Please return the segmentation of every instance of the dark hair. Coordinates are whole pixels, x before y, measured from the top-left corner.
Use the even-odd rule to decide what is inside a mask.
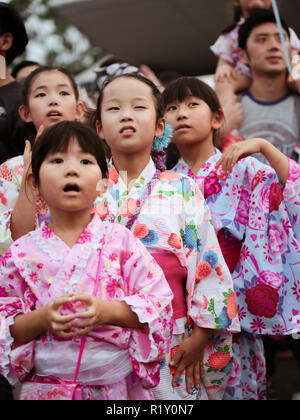
[[[244,50],[247,50],[247,41],[253,29],[263,24],[268,23],[277,23],[273,11],[265,9],[255,9],[251,14],[241,26],[239,30],[238,43],[239,47]],[[285,21],[281,19],[282,26],[287,33],[287,34],[290,39],[290,33],[289,28]]]
[[[107,178],[108,170],[106,156],[102,140],[97,136],[96,132],[85,124],[77,121],[63,121],[51,126],[45,130],[34,144],[32,150],[32,170],[33,178],[37,186],[39,185],[39,171],[43,162],[48,155],[58,152],[63,152],[67,151],[69,144],[75,138],[84,152],[91,154],[95,157],[102,173],[102,178]]]
[[[199,98],[205,102],[209,107],[212,113],[220,112],[222,109],[220,102],[214,90],[208,85],[206,83],[195,77],[182,77],[172,82],[167,86],[162,95],[164,107],[165,110],[168,104],[176,102],[183,102],[187,97],[192,96]],[[177,162],[180,156],[178,149],[174,143],[170,143],[167,150],[167,169],[171,169]],[[215,129],[213,139],[214,145],[220,149],[219,138],[219,131]]]
[[[155,100],[155,105],[157,116],[157,121],[162,118],[163,118],[164,114],[164,109],[162,103],[162,97],[160,92],[156,85],[150,80],[141,74],[132,73],[130,74],[125,74],[114,76],[108,79],[103,86],[100,92],[97,103],[96,116],[95,120],[101,122],[101,107],[103,100],[104,92],[106,87],[115,80],[122,78],[129,79],[134,79],[142,82],[150,87],[152,91],[152,94]]]
[[[6,56],[6,62],[8,65],[18,56],[22,54],[25,50],[26,46],[28,42],[28,38],[23,20],[16,10],[12,5],[0,1],[0,35],[7,33],[11,33],[13,36],[13,42],[11,48],[7,51]]]
[[[32,84],[35,79],[40,73],[53,71],[57,71],[62,73],[67,76],[73,88],[76,100],[78,101],[79,97],[79,94],[78,87],[73,77],[66,69],[62,67],[40,66],[28,75],[24,82],[22,90],[22,105],[28,106],[28,99],[30,91]]]
[[[15,79],[18,73],[18,72],[24,68],[32,66],[39,66],[39,63],[35,62],[36,61],[25,60],[19,63],[15,66],[14,67],[11,73],[12,77]]]

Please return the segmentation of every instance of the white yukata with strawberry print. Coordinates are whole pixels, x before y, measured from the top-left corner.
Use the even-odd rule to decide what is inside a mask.
[[[232,364],[232,331],[240,331],[236,310],[235,298],[231,276],[223,258],[212,224],[210,213],[199,190],[193,180],[182,175],[167,171],[162,172],[150,195],[145,201],[139,214],[132,227],[132,231],[141,241],[160,264],[174,293],[173,308],[175,321],[170,354],[161,365],[161,382],[154,391],[155,399],[186,399],[222,399]],[[154,163],[151,159],[129,191],[111,162],[109,168],[110,187],[95,209],[102,219],[108,218],[125,225],[133,215],[156,171]],[[172,370],[169,366],[170,359],[185,337],[191,333],[193,323],[211,330],[210,338],[205,349],[204,362],[205,374],[199,391],[194,387],[191,394],[187,394],[184,375],[180,378],[178,387],[172,389]],[[173,276],[168,276],[173,269],[174,277],[178,277],[178,284],[171,284]],[[165,268],[165,261],[168,266],[168,274]]]

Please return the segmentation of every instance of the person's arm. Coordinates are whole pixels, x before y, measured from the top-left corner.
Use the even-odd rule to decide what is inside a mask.
[[[21,344],[29,342],[35,339],[49,330],[55,332],[59,337],[61,332],[68,330],[71,326],[71,323],[77,315],[73,314],[64,316],[59,313],[65,303],[69,303],[73,298],[69,296],[64,296],[52,302],[51,302],[43,307],[29,312],[25,314],[19,314],[14,319],[14,324],[10,327],[10,331],[15,343]]]
[[[24,152],[24,174],[23,176],[19,194],[14,208],[11,217],[10,226],[12,239],[15,241],[22,236],[33,230],[35,226],[35,219],[36,197],[32,190],[30,183],[31,172],[30,168],[31,162],[31,146],[29,141],[27,139]]]
[[[219,161],[217,162],[216,167],[222,165],[224,172],[231,172],[233,167],[237,162],[239,160],[245,157],[250,156],[257,153],[262,153],[276,172],[283,185],[285,185],[287,181],[289,173],[289,161],[287,157],[283,154],[274,146],[268,141],[264,139],[260,138],[255,138],[247,140],[234,144],[227,149],[224,153]]]

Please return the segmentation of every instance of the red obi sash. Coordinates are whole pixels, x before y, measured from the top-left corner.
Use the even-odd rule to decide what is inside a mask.
[[[242,241],[238,240],[232,236],[231,235],[227,238],[225,238],[225,234],[224,229],[223,229],[219,231],[218,235],[217,235],[220,247],[227,265],[232,274],[236,266],[240,259],[240,255],[242,246]]]
[[[155,259],[162,269],[172,291],[174,296],[172,302],[174,320],[187,316],[187,309],[185,293],[186,285],[187,273],[187,269],[180,264],[179,260],[175,255],[171,253],[166,252],[164,253],[155,253],[151,254]]]

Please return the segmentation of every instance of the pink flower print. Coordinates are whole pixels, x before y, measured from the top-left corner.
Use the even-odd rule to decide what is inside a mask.
[[[272,223],[269,226],[269,230],[270,250],[271,254],[276,255],[284,254],[287,251],[288,247],[287,242],[287,238],[284,229],[280,226],[276,224]]]
[[[283,326],[281,325],[274,325],[272,329],[272,331],[273,335],[278,336],[283,336],[285,334],[285,330]]]
[[[277,312],[277,306],[279,301],[279,297],[278,292],[268,285],[266,284],[260,284],[251,288],[246,291],[246,297],[245,301],[247,305],[249,312],[254,315],[261,317],[265,317],[269,319],[273,318]]]
[[[40,271],[44,266],[44,264],[42,263],[39,263],[38,262],[37,267]]]
[[[44,226],[42,228],[42,237],[48,239],[52,237],[53,236],[53,232],[52,231],[49,227],[48,224],[44,224]]]
[[[290,159],[289,160],[290,165],[289,172],[289,176],[288,180],[295,181],[299,180],[300,176],[300,167],[294,160]]]
[[[106,286],[106,291],[109,297],[111,298],[115,297],[117,289],[120,287],[120,284],[118,280],[111,277]]]
[[[245,189],[243,189],[241,193],[241,195],[238,208],[236,214],[235,221],[240,223],[243,225],[248,225],[249,215],[250,198],[251,198],[249,191]]]
[[[262,271],[258,279],[258,283],[267,285],[278,291],[282,285],[283,283],[283,278],[277,273],[273,273],[269,271]]]
[[[32,272],[29,274],[30,280],[31,278],[31,281],[35,283],[37,280],[38,279],[37,272]]]
[[[137,207],[139,206],[140,202],[139,200],[136,200],[132,198],[128,198],[128,199],[124,201],[119,210],[119,214],[123,217],[131,217],[135,212]]]
[[[254,333],[256,333],[261,334],[264,329],[265,329],[265,325],[263,321],[261,319],[257,318],[251,322],[251,328]]]
[[[252,215],[250,221],[251,219],[251,225],[260,230],[266,225],[266,218],[263,212],[260,212],[258,211],[253,214]]]
[[[300,302],[300,282],[298,279],[295,283],[293,288],[291,289],[295,292],[292,293],[296,296],[298,302]]]
[[[279,183],[274,183],[271,185],[270,192],[270,207],[269,212],[271,213],[274,211],[278,211],[280,205],[283,200],[283,195],[281,187]]]
[[[115,253],[113,253],[109,255],[109,260],[112,261],[116,261],[117,259],[117,254]]]
[[[222,189],[220,182],[219,184],[219,179],[216,172],[212,171],[211,171],[209,175],[205,178],[204,187],[204,197],[205,199],[211,195],[218,194]]]
[[[249,257],[250,253],[247,246],[243,245],[242,250],[241,248],[240,260],[243,261],[244,261]]]
[[[265,181],[266,177],[265,176],[265,171],[261,170],[259,170],[254,177],[252,181],[252,183],[251,187],[252,191],[255,189],[258,184],[264,181]]]
[[[81,234],[77,240],[78,245],[79,244],[83,244],[87,242],[91,242],[93,236],[91,232],[87,227]]]
[[[7,263],[7,262],[11,257],[12,253],[11,255],[11,250],[9,249],[3,256],[0,260],[0,267],[4,267]]]
[[[0,286],[0,297],[8,297],[8,295],[5,289],[6,288],[4,288]]]
[[[1,203],[5,206],[6,206],[8,202],[7,201],[6,197],[5,196],[1,191],[0,193],[0,197]]]

